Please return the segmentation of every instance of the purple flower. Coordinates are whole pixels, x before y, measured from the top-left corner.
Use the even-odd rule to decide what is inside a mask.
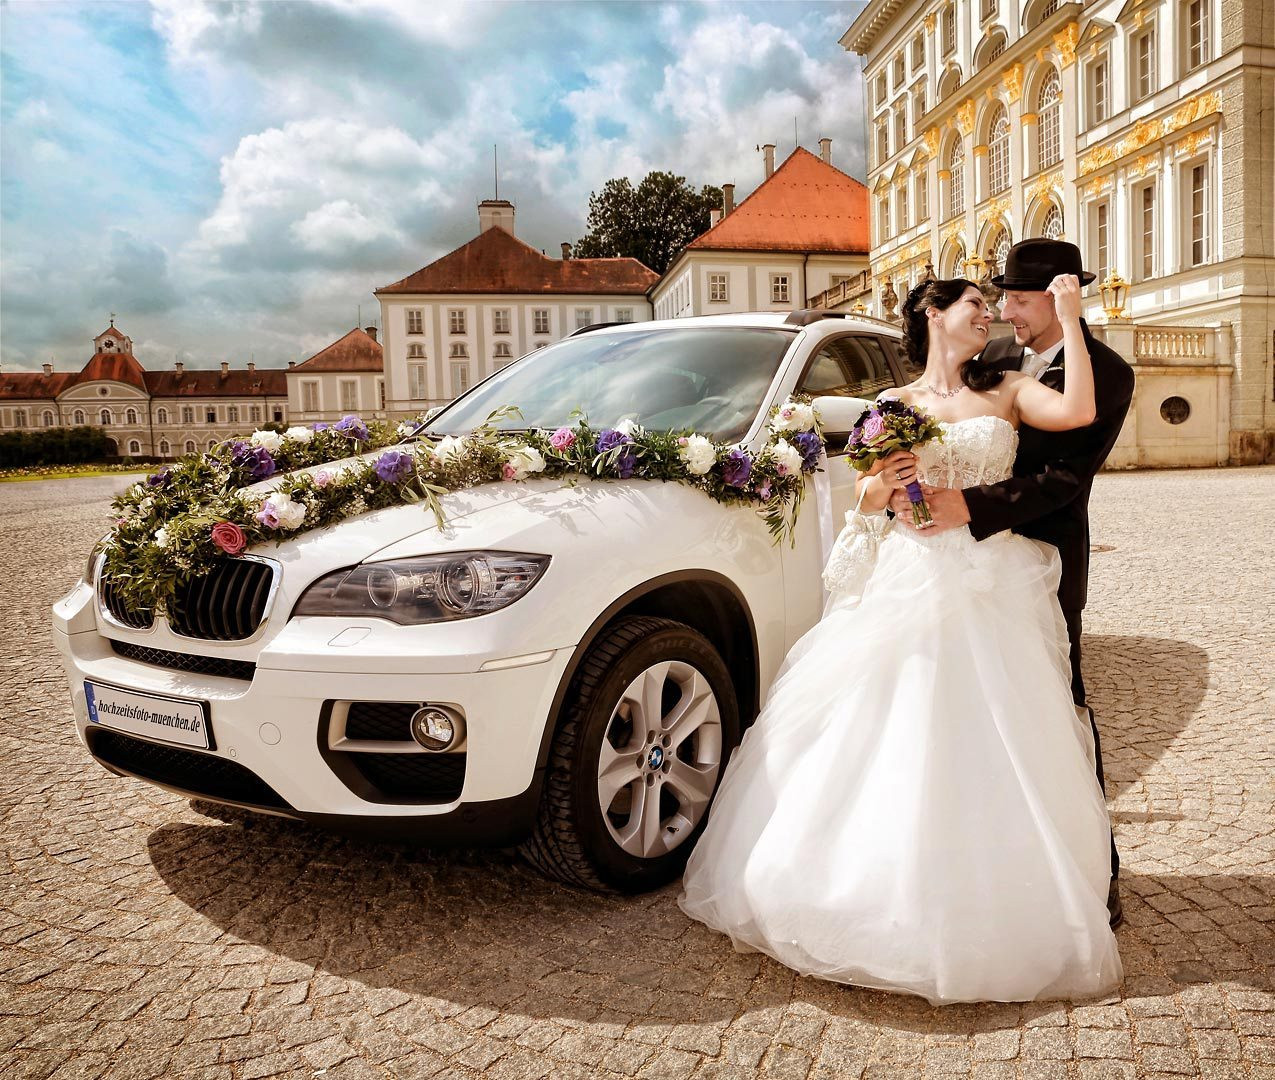
[[[333,430],[356,441],[366,441],[369,437],[369,432],[366,426],[358,417],[351,414],[346,416],[333,426]]]
[[[754,491],[763,501],[770,499],[772,492],[772,488],[770,480],[765,480],[764,482],[755,486]]]
[[[325,422],[318,422],[313,425],[313,429],[316,433],[324,431],[328,429],[330,425]]]
[[[803,460],[802,470],[809,472],[817,467],[822,449],[822,439],[813,431],[798,433],[793,439],[793,444],[801,453]]]
[[[599,433],[596,445],[596,450],[600,455],[617,447],[632,442],[630,436],[613,429],[605,429]]]
[[[155,473],[150,475],[146,479],[146,486],[153,488],[167,487],[170,480],[170,469],[167,467],[163,467]]]
[[[736,449],[729,452],[721,466],[723,479],[728,485],[739,488],[745,487],[751,474],[752,464],[750,457],[745,451]]]
[[[624,451],[619,454],[616,460],[616,464],[619,477],[626,480],[632,476],[637,464],[637,455],[632,451]]]
[[[235,467],[247,469],[252,480],[259,481],[269,478],[276,470],[275,460],[264,447],[254,447],[242,442],[237,442],[232,445],[233,454],[231,464]]]
[[[412,475],[416,469],[412,454],[408,452],[390,449],[383,452],[377,460],[375,467],[376,474],[384,483],[394,484],[401,483]]]

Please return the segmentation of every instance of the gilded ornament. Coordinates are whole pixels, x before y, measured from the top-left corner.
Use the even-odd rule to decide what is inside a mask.
[[[1120,155],[1122,156],[1142,148],[1159,137],[1161,133],[1161,124],[1159,120],[1146,120],[1137,123],[1130,134],[1125,138],[1120,148]]]
[[[1076,21],[1068,24],[1059,32],[1053,35],[1054,46],[1059,55],[1061,67],[1067,67],[1075,62],[1080,33],[1079,25]]]
[[[1037,178],[1032,187],[1031,192],[1035,199],[1045,199],[1056,188],[1060,186],[1060,175],[1057,171],[1047,174],[1043,174]]]
[[[939,148],[940,134],[937,127],[931,127],[923,134],[923,141],[926,151],[931,158],[936,157]]]
[[[1091,173],[1115,160],[1116,156],[1115,150],[1110,146],[1102,146],[1096,148],[1080,159],[1079,170],[1081,176]]]
[[[968,136],[973,130],[975,119],[975,103],[973,99],[968,99],[956,110],[955,119],[956,124],[962,135]]]
[[[1023,67],[1022,63],[1016,63],[1003,73],[1002,80],[1007,94],[1008,100],[1011,104],[1019,101],[1022,95],[1023,81]]]
[[[927,31],[933,33],[936,27],[937,17],[935,13],[932,12],[926,15],[923,20],[924,26]]]

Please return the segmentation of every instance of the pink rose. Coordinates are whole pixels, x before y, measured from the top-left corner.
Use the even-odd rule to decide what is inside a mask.
[[[211,539],[214,544],[228,555],[238,555],[246,546],[246,537],[242,529],[235,522],[222,521],[213,526],[211,532]]]
[[[507,482],[516,479],[517,471],[511,463],[507,462],[502,466],[502,476]]]
[[[313,476],[313,481],[315,486],[321,489],[326,487],[330,483],[333,478],[333,474],[327,470],[319,469]]]
[[[562,451],[568,449],[573,446],[576,441],[576,435],[569,427],[559,427],[550,437],[549,441],[551,446],[556,450]]]
[[[256,520],[260,522],[268,528],[274,529],[279,527],[280,519],[276,508],[271,504],[267,502],[255,516]]]
[[[883,418],[878,415],[871,415],[864,425],[863,430],[863,436],[865,440],[874,440],[880,437],[883,433],[885,429],[885,424]]]

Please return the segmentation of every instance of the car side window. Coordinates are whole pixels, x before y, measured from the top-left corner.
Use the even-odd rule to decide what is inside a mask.
[[[902,342],[891,339],[886,339],[887,348],[893,350],[899,369],[903,374],[905,382],[911,382],[920,378],[924,373],[924,364],[918,364],[912,360]]]
[[[821,347],[809,366],[800,388],[800,392],[814,396],[834,395],[873,399],[881,390],[893,387],[896,383],[881,342],[873,335],[848,335],[830,340]]]

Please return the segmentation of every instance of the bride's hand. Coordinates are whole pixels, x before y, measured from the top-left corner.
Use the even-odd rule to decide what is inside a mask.
[[[897,450],[886,456],[881,463],[882,467],[878,475],[880,482],[887,488],[893,490],[906,488],[909,483],[915,481],[917,473],[917,457],[908,451]]]

